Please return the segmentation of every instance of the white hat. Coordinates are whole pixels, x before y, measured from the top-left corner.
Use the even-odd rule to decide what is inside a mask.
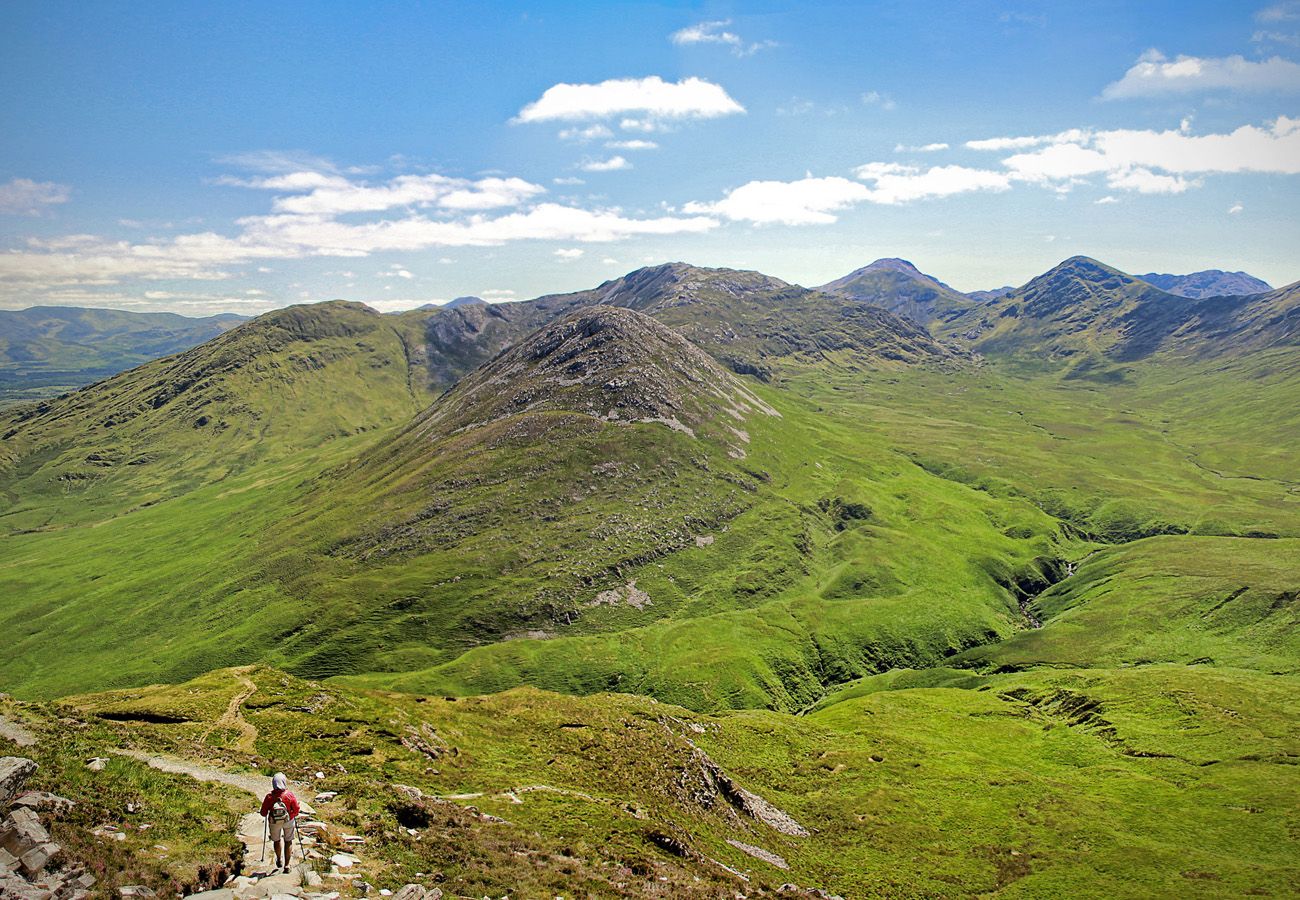
[[[286,789],[288,784],[286,776],[282,773],[276,773],[272,778],[272,789],[278,791],[282,791]]]

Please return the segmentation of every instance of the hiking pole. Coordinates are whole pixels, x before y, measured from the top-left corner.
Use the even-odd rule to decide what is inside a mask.
[[[298,825],[296,817],[293,821],[293,827],[294,833],[298,840],[301,856],[300,863],[307,863],[307,858],[303,841],[302,836],[298,828]]]
[[[262,849],[261,862],[265,863],[266,853],[266,848],[267,836],[269,828],[269,820],[264,817],[264,832]]]

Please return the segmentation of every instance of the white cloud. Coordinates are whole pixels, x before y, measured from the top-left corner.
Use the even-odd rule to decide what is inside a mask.
[[[1094,201],[1095,204],[1100,205],[1115,204],[1119,202],[1117,198],[1108,194]]]
[[[472,211],[444,210],[451,218],[432,218],[409,211],[397,218],[381,218],[362,222],[340,221],[332,215],[277,212],[237,220],[239,230],[233,237],[207,232],[139,243],[109,240],[86,234],[45,240],[29,239],[26,248],[0,254],[0,284],[34,290],[75,285],[109,285],[132,279],[177,279],[216,280],[232,277],[225,267],[255,261],[323,256],[360,257],[382,251],[411,251],[434,247],[489,246],[524,240],[606,242],[644,235],[700,233],[716,228],[720,222],[707,216],[664,215],[651,218],[629,217],[615,210],[587,209],[554,203],[542,203],[527,209],[494,216]]]
[[[619,261],[611,257],[606,257],[601,260],[602,265],[619,265]]]
[[[949,149],[950,144],[942,142],[937,142],[916,146],[908,146],[900,143],[895,145],[894,152],[899,153],[926,153],[943,151]]]
[[[970,168],[956,165],[937,166],[926,169],[887,163],[874,163],[858,167],[854,172],[858,178],[872,183],[872,188],[867,198],[870,202],[889,205],[896,205],[922,199],[942,197],[976,191],[1002,191],[1011,188],[1010,178],[1006,173],[990,170]]]
[[[45,207],[67,202],[71,194],[70,186],[49,182],[38,182],[23,178],[15,178],[7,183],[0,185],[0,214],[37,215]]]
[[[585,252],[582,248],[559,248],[554,251],[554,255],[560,260],[565,262],[577,260],[583,256]]]
[[[400,264],[392,264],[389,271],[377,273],[377,277],[382,278],[392,278],[397,277],[409,280],[415,277],[410,271],[406,269]]]
[[[517,293],[513,290],[507,289],[490,289],[477,292],[483,299],[501,299],[514,297]]]
[[[1102,92],[1103,99],[1118,99],[1211,90],[1228,90],[1248,92],[1300,92],[1300,64],[1276,56],[1259,62],[1250,61],[1239,55],[1217,58],[1181,55],[1171,61],[1157,50],[1149,50],[1117,81],[1107,86]]]
[[[575,177],[557,177],[552,179],[553,183],[560,186],[573,186],[582,185],[586,183],[583,179]]]
[[[686,78],[678,82],[666,82],[657,75],[644,78],[611,79],[597,84],[556,84],[546,90],[539,99],[525,106],[516,117],[517,122],[576,121],[628,116],[634,122],[701,118],[705,119],[741,113],[746,111],[718,85],[697,77]]]
[[[1282,32],[1270,30],[1257,30],[1252,34],[1251,41],[1259,43],[1277,43],[1300,48],[1300,32]]]
[[[1056,144],[1081,141],[1087,138],[1090,133],[1082,129],[1071,129],[1051,135],[1003,137],[966,141],[964,146],[970,149],[982,151],[1001,151],[1025,149],[1046,144]]]
[[[607,139],[613,137],[613,133],[607,126],[598,123],[587,126],[579,126],[563,129],[558,133],[558,137],[563,140],[583,142],[600,139]]]
[[[855,169],[856,181],[840,177],[808,177],[795,181],[752,181],[731,191],[721,200],[712,203],[690,202],[683,208],[686,213],[721,215],[732,220],[763,224],[780,223],[789,225],[828,224],[837,221],[835,213],[860,203],[897,205],[917,200],[984,190],[1002,191],[1012,186],[1007,173],[956,166],[939,166],[925,169],[893,163],[869,163]]]
[[[769,181],[753,181],[732,190],[721,200],[711,203],[690,202],[683,209],[689,214],[717,214],[733,220],[765,224],[779,223],[793,225],[834,223],[838,218],[832,213],[868,199],[871,192],[865,185],[842,177],[809,177],[793,182]]]
[[[1244,210],[1244,206],[1240,201],[1236,201],[1231,205],[1227,211],[1229,215],[1234,215],[1239,214]]]
[[[489,177],[473,180],[437,175],[401,175],[377,186],[355,181],[342,176],[303,171],[250,180],[223,179],[222,183],[286,193],[273,201],[273,210],[283,213],[332,216],[345,213],[376,212],[401,207],[427,208],[436,207],[451,210],[484,210],[518,205],[545,192],[545,188],[520,178]]]
[[[702,22],[679,30],[670,35],[671,42],[680,46],[696,44],[718,44],[730,47],[733,53],[738,56],[747,56],[766,48],[777,46],[775,41],[748,42],[735,33],[725,30],[731,20],[718,20]]]
[[[1199,186],[1200,182],[1173,175],[1158,174],[1149,169],[1136,167],[1134,168],[1108,173],[1107,184],[1111,189],[1128,190],[1146,194],[1172,194],[1183,193],[1190,187]]]
[[[596,173],[622,170],[632,168],[631,163],[624,157],[616,155],[607,159],[601,160],[586,160],[578,167],[584,171]]]
[[[266,292],[262,290],[258,289],[249,289],[242,292],[246,295],[256,297],[261,296],[265,296]]]
[[[1257,11],[1255,18],[1262,22],[1274,22],[1300,20],[1300,0],[1284,0]]]
[[[1282,116],[1266,127],[1247,125],[1228,133],[1195,135],[1183,130],[1118,130],[1071,133],[1077,136],[1070,142],[1049,144],[1041,149],[1008,157],[1002,161],[1014,178],[1038,182],[1075,178],[1101,173],[1123,173],[1137,168],[1187,176],[1207,174],[1252,172],[1300,175],[1300,119]]]
[[[611,141],[604,145],[610,149],[633,150],[650,150],[657,149],[659,145],[653,141],[638,139],[633,139],[629,140]]]
[[[861,94],[860,100],[864,105],[875,107],[888,111],[894,110],[897,105],[895,101],[887,95],[877,91],[873,90]]]

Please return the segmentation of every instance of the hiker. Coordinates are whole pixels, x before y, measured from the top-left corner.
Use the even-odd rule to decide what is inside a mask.
[[[276,857],[276,868],[288,873],[293,838],[300,809],[299,803],[293,793],[287,790],[288,782],[284,773],[276,773],[272,778],[272,790],[265,797],[261,806],[261,814],[265,819]]]

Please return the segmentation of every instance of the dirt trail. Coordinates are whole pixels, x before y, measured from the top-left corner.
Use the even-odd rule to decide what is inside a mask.
[[[204,741],[218,728],[229,728],[239,733],[239,737],[234,745],[233,749],[251,754],[255,752],[255,742],[258,734],[256,728],[242,716],[242,705],[257,689],[257,685],[244,674],[238,674],[238,678],[244,689],[242,693],[235,694],[231,699],[225,711],[203,734],[199,740]]]
[[[301,858],[302,846],[295,840],[291,855],[294,864],[288,873],[278,872],[274,869],[274,853],[265,840],[264,821],[259,812],[253,810],[240,818],[236,834],[244,846],[243,873],[229,886],[238,900],[250,900],[281,895],[303,896],[308,867]],[[236,774],[187,760],[117,748],[113,753],[133,758],[161,771],[187,775],[197,780],[228,785],[252,794],[259,804],[269,787],[269,779],[262,775]],[[315,812],[310,804],[299,798],[303,819],[315,817]],[[301,783],[298,788],[305,793],[312,787]]]

